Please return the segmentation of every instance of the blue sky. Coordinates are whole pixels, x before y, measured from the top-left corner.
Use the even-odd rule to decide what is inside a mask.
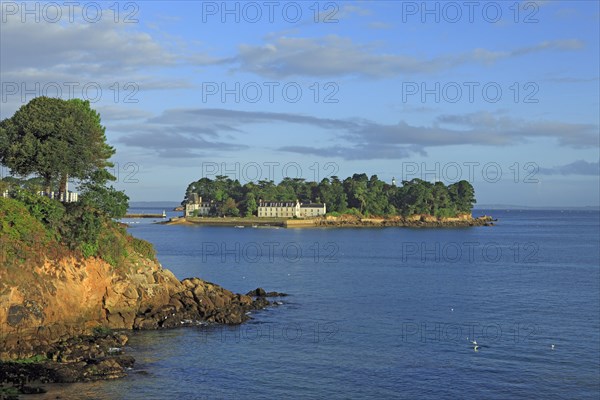
[[[358,1],[318,2],[159,2],[76,2],[68,7],[61,2],[1,2],[0,75],[2,86],[0,118],[6,118],[36,95],[89,98],[102,117],[110,144],[116,147],[117,188],[125,190],[132,200],[181,200],[189,182],[221,173],[242,180],[271,179],[278,181],[287,176],[316,180],[335,174],[343,178],[359,171],[388,181],[417,178],[450,182],[467,178],[475,187],[479,203],[555,206],[599,205],[599,3],[595,1],[447,2]]]

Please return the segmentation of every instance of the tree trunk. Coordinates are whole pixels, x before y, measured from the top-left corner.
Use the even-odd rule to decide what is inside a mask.
[[[52,181],[51,177],[44,177],[44,186],[45,196],[50,197],[51,189],[51,181]]]
[[[65,196],[64,202],[65,200],[66,202],[66,196],[68,181],[68,174],[63,174],[61,177],[59,188],[58,199],[62,201],[63,201],[63,196]]]

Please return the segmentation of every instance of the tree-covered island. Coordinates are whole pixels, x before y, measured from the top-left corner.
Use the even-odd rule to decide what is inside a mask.
[[[441,218],[455,217],[471,213],[475,200],[473,185],[464,180],[447,185],[441,182],[432,183],[419,179],[403,181],[399,187],[395,183],[389,184],[381,180],[375,174],[370,177],[363,173],[340,180],[336,175],[317,182],[309,182],[300,178],[284,178],[278,185],[270,180],[261,180],[256,183],[252,182],[241,185],[239,181],[219,174],[214,180],[207,178],[202,178],[188,186],[182,205],[189,203],[197,195],[210,204],[209,216],[244,217],[256,217],[260,202],[272,202],[287,203],[292,202],[325,204],[328,215],[336,216],[347,214],[365,217],[385,217],[425,215]]]

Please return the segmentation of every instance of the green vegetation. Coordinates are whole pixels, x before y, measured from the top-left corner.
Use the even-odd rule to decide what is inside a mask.
[[[34,364],[43,362],[48,360],[47,356],[45,355],[37,355],[30,357],[11,361],[12,363],[25,364]]]
[[[142,257],[153,260],[156,258],[156,252],[153,245],[146,241],[136,238],[130,236],[135,252],[141,255]]]
[[[59,181],[59,192],[64,193],[68,177],[76,178],[83,181],[92,180],[97,171],[113,166],[107,161],[116,151],[106,143],[105,128],[101,125],[99,113],[90,108],[90,102],[78,99],[66,100],[39,96],[23,106],[11,117],[0,122],[0,159],[3,164],[10,168],[13,173],[22,176],[35,174],[44,180],[44,187],[48,193],[53,182]]]
[[[115,179],[107,170],[113,165],[107,160],[116,152],[107,143],[98,113],[90,108],[89,102],[39,97],[22,107],[11,117],[0,122],[0,163],[10,168],[12,176],[0,180],[0,191],[9,190],[9,198],[0,198],[0,245],[3,261],[9,265],[40,261],[44,258],[60,257],[68,253],[86,257],[99,257],[116,267],[120,265],[134,253],[154,260],[155,255],[151,244],[133,238],[114,220],[124,216],[128,207],[128,198],[124,193],[107,186],[107,182]],[[67,178],[77,178],[81,194],[78,202],[64,203],[40,194],[54,190],[64,194]]]
[[[325,179],[318,183],[295,178],[285,178],[277,185],[272,181],[262,180],[257,183],[250,182],[242,186],[239,181],[220,175],[214,180],[205,177],[188,185],[183,205],[196,193],[206,201],[214,201],[214,206],[211,214],[221,216],[256,215],[258,200],[284,202],[293,202],[298,199],[302,202],[325,203],[330,214],[338,215],[342,213],[363,216],[385,216],[427,214],[439,217],[450,217],[465,213],[470,213],[475,202],[474,190],[471,184],[464,180],[447,186],[440,182],[432,183],[418,179],[403,181],[401,186],[390,185],[378,179],[376,175],[369,177],[365,174],[356,174],[341,181],[336,175]]]
[[[3,264],[10,265],[28,263],[38,264],[44,258],[59,258],[67,254],[74,254],[85,258],[92,257],[99,257],[116,267],[120,266],[131,256],[135,254],[151,260],[155,260],[155,252],[151,244],[133,237],[127,233],[125,228],[96,209],[82,203],[63,203],[27,192],[27,197],[23,196],[19,199],[0,198],[0,247],[3,251],[0,260]],[[48,219],[45,215],[60,215],[60,217]],[[30,203],[24,202],[28,199],[36,199]]]
[[[16,399],[20,398],[18,397],[21,392],[18,388],[11,386],[7,387],[3,387],[3,383],[0,382],[0,399],[5,399],[7,400]]]
[[[92,333],[94,336],[98,336],[102,337],[113,334],[113,330],[110,328],[103,326],[98,326],[93,328]]]
[[[19,201],[12,199],[0,198],[0,250],[0,265],[7,267],[18,263],[31,262],[38,264],[42,259],[41,248],[54,255],[56,248],[56,243],[51,232],[47,230],[43,223],[31,214],[27,208]]]

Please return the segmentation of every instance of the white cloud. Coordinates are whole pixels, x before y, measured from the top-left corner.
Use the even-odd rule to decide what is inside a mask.
[[[581,175],[596,176],[600,175],[600,166],[599,162],[588,162],[584,160],[578,160],[571,163],[565,165],[550,167],[552,168],[540,168],[540,173],[546,175]]]
[[[498,146],[510,146],[537,139],[557,140],[562,145],[578,148],[598,145],[598,126],[587,124],[576,124],[557,121],[529,121],[483,112],[460,115],[441,115],[429,126],[415,126],[403,121],[393,124],[385,124],[363,119],[334,119],[287,113],[238,111],[225,109],[170,109],[158,116],[134,125],[123,125],[114,129],[125,133],[119,141],[128,145],[153,150],[170,148],[200,150],[204,148],[222,151],[238,151],[248,149],[233,138],[228,143],[222,140],[223,135],[242,133],[252,131],[251,125],[270,123],[279,125],[288,124],[302,125],[311,129],[324,131],[335,146],[298,146],[285,143],[272,143],[277,150],[301,154],[335,157],[351,160],[390,159],[404,158],[414,153],[425,154],[426,149],[432,147],[463,145]]]
[[[280,37],[263,45],[240,44],[237,56],[230,58],[237,63],[237,70],[246,71],[270,78],[281,78],[293,76],[338,77],[348,75],[364,76],[372,78],[382,78],[406,74],[429,73],[442,71],[466,64],[492,64],[503,59],[523,56],[544,51],[572,51],[581,49],[584,45],[580,40],[563,40],[547,41],[514,49],[501,51],[478,48],[456,55],[443,55],[427,59],[420,58],[407,54],[396,54],[379,51],[378,47],[372,44],[357,44],[349,38],[333,35],[320,38]]]

